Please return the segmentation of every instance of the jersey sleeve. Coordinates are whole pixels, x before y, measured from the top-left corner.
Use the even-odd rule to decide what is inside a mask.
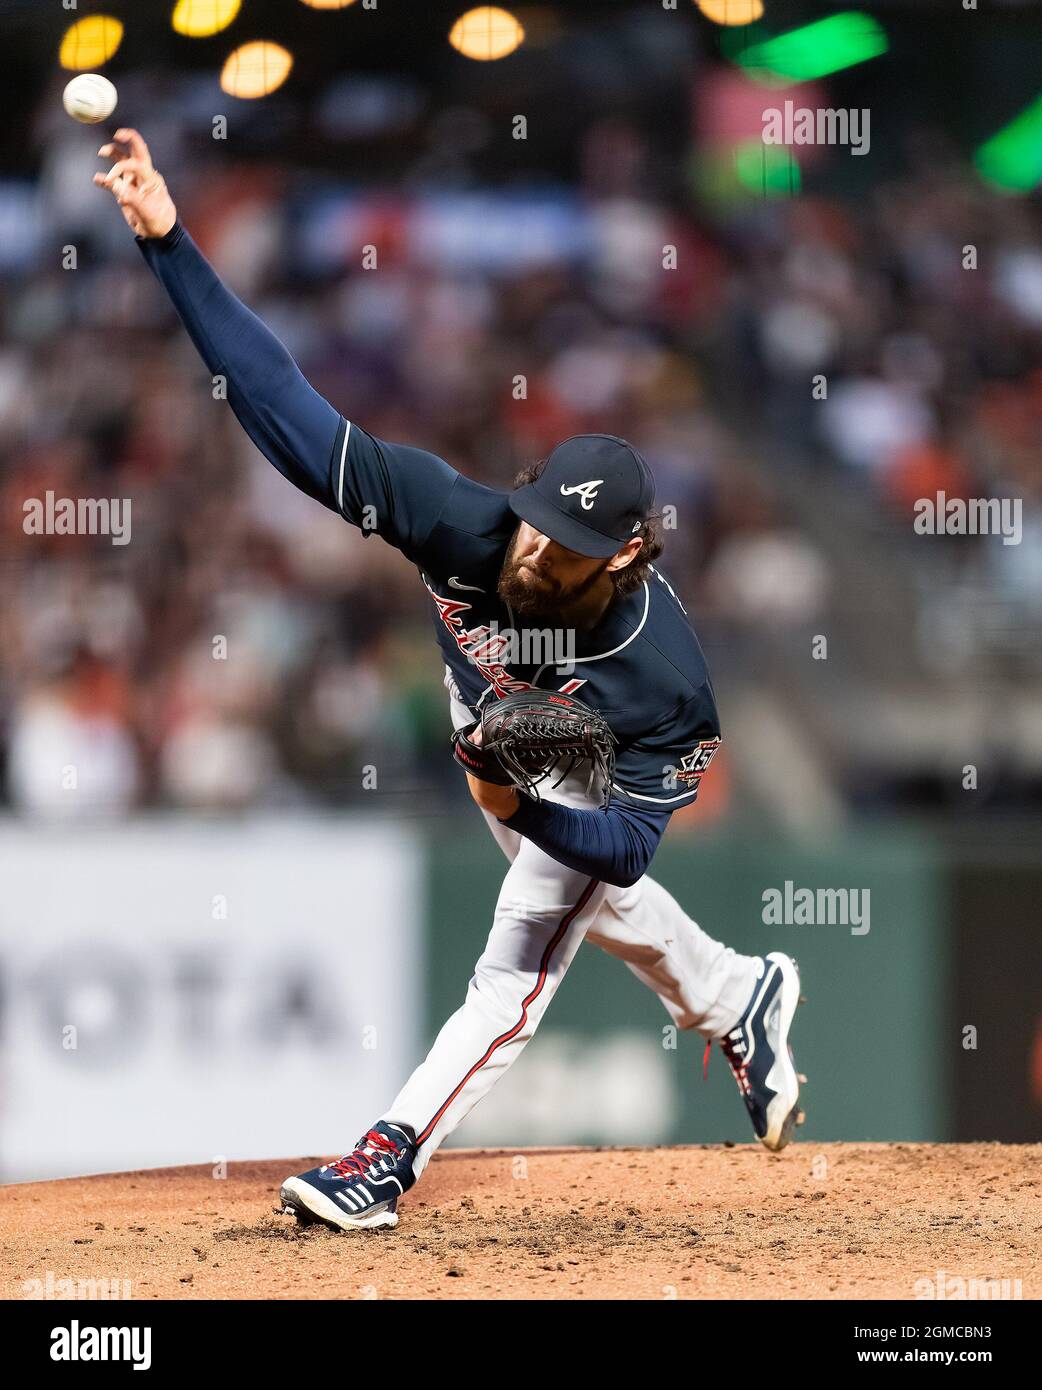
[[[163,287],[210,372],[226,381],[228,403],[251,440],[272,464],[297,487],[359,527],[365,535],[377,533],[417,563],[422,563],[423,550],[460,476],[441,458],[414,447],[384,443],[348,421],[309,384],[284,346],[265,324],[227,288],[179,222],[162,238],[137,238],[144,258]]]
[[[552,858],[593,878],[621,887],[632,886],[647,870],[669,819],[669,809],[612,804],[606,812],[583,809],[542,800],[537,802],[522,793],[517,811],[501,823],[530,839]]]
[[[380,441],[353,422],[343,420],[333,451],[330,484],[334,506],[346,520],[359,527],[365,536],[377,534],[421,567],[427,562],[426,544],[443,514],[460,477],[456,470],[438,456],[416,447]]]
[[[688,700],[664,717],[649,734],[620,750],[616,762],[612,791],[622,804],[671,812],[696,800],[700,782],[721,742],[718,714],[711,689],[707,682]]]

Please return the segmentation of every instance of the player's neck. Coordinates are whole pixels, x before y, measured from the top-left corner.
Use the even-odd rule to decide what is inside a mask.
[[[560,624],[584,632],[592,631],[601,622],[612,603],[615,596],[614,584],[610,576],[605,574],[600,582],[580,597],[569,604],[562,605],[558,617]]]

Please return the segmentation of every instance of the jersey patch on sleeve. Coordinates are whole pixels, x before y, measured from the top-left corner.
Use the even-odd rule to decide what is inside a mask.
[[[702,776],[709,766],[722,740],[719,736],[700,741],[690,753],[681,757],[681,762],[674,775],[674,780],[686,790],[691,791],[696,790]]]

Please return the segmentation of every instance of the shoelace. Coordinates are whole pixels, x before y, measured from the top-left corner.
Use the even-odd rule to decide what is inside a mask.
[[[748,1063],[741,1056],[746,1049],[742,1029],[738,1028],[721,1041],[721,1047],[736,1079],[740,1092],[744,1095],[750,1094],[751,1087],[747,1073]],[[713,1039],[709,1039],[706,1043],[703,1062],[703,1079],[707,1081],[709,1061]]]
[[[329,1166],[330,1170],[345,1178],[357,1176],[365,1177],[373,1158],[390,1155],[396,1157],[400,1154],[399,1146],[386,1136],[375,1130],[370,1130],[352,1153],[344,1156]],[[367,1154],[367,1150],[374,1151]]]

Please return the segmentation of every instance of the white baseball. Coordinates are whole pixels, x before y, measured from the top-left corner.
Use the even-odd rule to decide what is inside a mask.
[[[115,109],[117,102],[117,91],[112,82],[102,75],[93,72],[76,75],[65,87],[63,95],[63,105],[67,113],[81,123],[94,124],[107,119]]]

